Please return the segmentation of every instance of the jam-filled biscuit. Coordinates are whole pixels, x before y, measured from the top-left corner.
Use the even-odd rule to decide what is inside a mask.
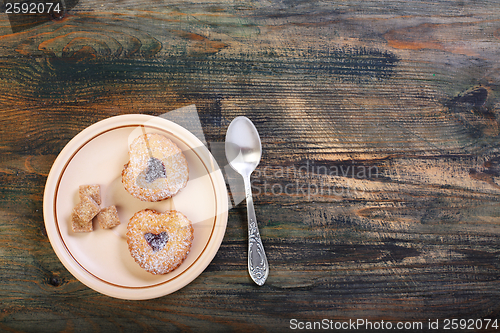
[[[128,223],[127,230],[127,241],[129,250],[132,256],[141,267],[152,274],[165,274],[172,271],[181,265],[186,258],[190,250],[194,231],[191,223],[188,218],[178,211],[168,211],[161,213],[150,209],[146,209],[135,213]]]
[[[129,154],[130,160],[124,167],[122,174],[122,182],[126,190],[135,197],[143,201],[153,202],[163,200],[171,197],[187,185],[189,171],[187,162],[184,155],[177,145],[163,135],[152,133],[147,133],[135,139],[130,146]]]

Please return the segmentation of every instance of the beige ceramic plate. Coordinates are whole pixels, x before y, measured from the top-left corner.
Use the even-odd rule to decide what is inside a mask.
[[[54,250],[63,264],[76,278],[89,287],[103,294],[122,299],[150,299],[171,293],[189,284],[209,265],[219,248],[226,229],[228,204],[226,186],[221,172],[209,151],[193,134],[176,124],[162,118],[143,115],[123,115],[101,121],[87,128],[73,138],[61,152],[54,163],[47,179],[44,196],[44,219],[49,239]],[[189,180],[187,186],[173,198],[155,203],[142,202],[125,191],[121,183],[121,174],[123,167],[128,161],[128,147],[132,140],[145,132],[160,133],[171,139],[183,150],[189,165]],[[174,209],[180,211],[193,222],[194,238],[189,255],[181,266],[169,274],[157,276],[149,273],[139,267],[129,253],[125,236],[127,223],[134,213],[146,207],[160,211]],[[84,184],[97,184],[101,185],[102,207],[116,204],[122,224],[113,229],[104,230],[94,223],[94,231],[89,233],[75,233],[71,231],[70,213],[78,201],[78,187]]]

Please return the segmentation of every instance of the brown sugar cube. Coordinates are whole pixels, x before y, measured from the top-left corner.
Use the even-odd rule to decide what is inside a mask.
[[[114,227],[120,224],[120,222],[117,211],[116,207],[114,205],[109,207],[103,208],[97,216],[96,219],[101,227],[101,228],[105,229],[109,229]]]
[[[71,215],[72,227],[73,232],[89,232],[93,231],[93,227],[92,220],[82,220],[75,211],[76,210],[73,210]]]
[[[100,186],[98,185],[82,185],[80,186],[79,187],[79,197],[81,201],[83,199],[82,198],[86,196],[92,198],[99,206],[101,203],[101,199]]]
[[[85,197],[82,197],[79,203],[75,206],[74,211],[78,216],[78,217],[84,221],[89,221],[91,220],[99,213],[100,209],[99,205],[91,198],[87,196],[83,196]]]

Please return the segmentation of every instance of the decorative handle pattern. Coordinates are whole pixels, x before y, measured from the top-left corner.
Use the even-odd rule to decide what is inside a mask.
[[[245,179],[245,186],[248,220],[248,239],[249,243],[248,250],[248,270],[252,279],[257,285],[262,286],[265,282],[269,273],[269,268],[267,259],[262,242],[257,224],[253,202],[252,194],[249,180]]]
[[[249,271],[250,275],[257,285],[258,284],[260,286],[264,284],[267,278],[268,274],[268,265],[267,260],[264,249],[256,222],[253,220],[249,220],[249,242],[248,259]]]

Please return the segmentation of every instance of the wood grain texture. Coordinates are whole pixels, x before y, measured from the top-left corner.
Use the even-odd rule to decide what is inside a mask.
[[[303,321],[363,319],[393,321],[422,321],[449,318],[500,318],[500,197],[499,102],[500,4],[496,1],[270,1],[156,2],[82,0],[63,17],[14,34],[7,15],[0,16],[0,271],[0,330],[13,332],[56,331],[162,332],[167,331],[288,331],[292,317]],[[44,229],[42,207],[45,179],[56,156],[70,139],[87,126],[113,115],[136,113],[158,115],[189,104],[196,104],[208,145],[223,142],[227,126],[235,116],[246,115],[257,125],[264,148],[263,159],[253,177],[255,207],[271,270],[265,286],[254,287],[246,271],[246,215],[243,203],[230,210],[227,232],[213,263],[194,282],[174,294],[150,301],[122,301],[103,296],[85,287],[62,266],[51,247]]]

